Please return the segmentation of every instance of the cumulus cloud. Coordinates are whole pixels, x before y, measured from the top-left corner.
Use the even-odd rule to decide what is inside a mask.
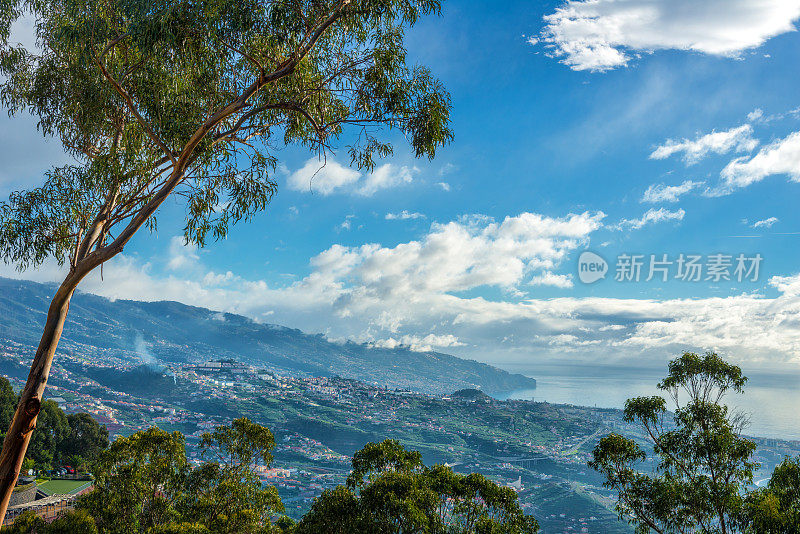
[[[685,210],[681,209],[674,210],[670,210],[663,208],[651,208],[639,218],[633,219],[623,219],[616,225],[611,228],[621,230],[627,229],[632,230],[639,229],[649,225],[667,221],[679,221],[683,219],[685,215]]]
[[[419,293],[443,294],[470,290],[481,287],[515,288],[524,282],[526,276],[555,268],[567,257],[568,253],[584,243],[590,234],[600,227],[604,214],[587,212],[560,218],[552,218],[530,213],[505,218],[501,223],[485,217],[466,218],[444,224],[434,223],[424,239],[402,243],[389,249],[376,244],[367,244],[356,247],[333,246],[311,260],[316,270],[326,272],[335,282],[356,281],[361,296],[379,299],[394,295],[404,298],[410,298]]]
[[[423,219],[427,217],[424,214],[416,212],[410,212],[407,210],[403,210],[399,213],[388,213],[384,216],[386,220],[402,220],[419,219]]]
[[[532,277],[529,283],[534,286],[538,285],[543,286],[551,286],[561,288],[570,288],[574,285],[572,281],[571,275],[558,274],[548,271],[546,271],[541,274]]]
[[[349,193],[364,196],[371,196],[381,190],[412,183],[414,174],[418,172],[416,167],[399,166],[388,163],[375,168],[372,172],[365,175],[358,171],[342,165],[331,158],[322,161],[315,157],[310,159],[299,169],[289,174],[287,184],[290,189],[303,192],[318,192],[325,196],[335,193]]]
[[[376,168],[373,172],[368,175],[358,189],[357,194],[364,196],[371,196],[379,190],[391,188],[401,185],[408,184],[413,181],[413,174],[419,171],[415,167],[399,166],[391,164],[385,164]]]
[[[704,0],[569,0],[552,14],[544,16],[545,26],[537,39],[547,47],[550,54],[574,70],[604,71],[628,65],[629,61],[640,54],[667,49],[683,50],[728,57],[738,57],[742,51],[758,47],[771,37],[794,30],[793,21],[800,16],[800,2],[796,0]]]
[[[601,225],[601,214],[581,214],[558,218],[526,214],[497,221],[473,217],[433,227],[422,238],[388,248],[374,243],[351,248],[336,244],[311,259],[307,275],[292,284],[273,285],[263,280],[248,279],[229,272],[217,272],[202,265],[202,257],[196,267],[180,277],[158,266],[123,254],[106,264],[103,281],[96,271],[81,285],[81,290],[109,297],[143,300],[175,300],[220,311],[243,314],[259,321],[267,321],[327,334],[331,339],[350,339],[387,347],[405,344],[417,350],[442,350],[487,361],[533,364],[537,362],[659,364],[683,350],[717,350],[734,361],[763,364],[800,363],[800,275],[776,276],[751,293],[712,298],[652,299],[587,297],[543,298],[508,296],[490,299],[481,288],[527,287],[554,270],[547,266],[561,262]],[[0,266],[0,275],[56,281],[64,272],[49,263],[39,270],[21,274]]]
[[[710,133],[700,136],[693,140],[686,139],[680,140],[668,140],[665,144],[658,147],[650,155],[650,159],[665,159],[677,153],[683,153],[683,160],[688,166],[698,162],[710,153],[723,154],[734,150],[738,152],[749,152],[757,147],[759,141],[752,137],[753,129],[748,123],[738,127],[723,131]]]
[[[800,132],[795,132],[762,148],[754,156],[737,158],[728,163],[721,173],[722,183],[715,193],[724,194],[740,188],[746,187],[773,175],[788,175],[792,181],[800,181]]]
[[[534,276],[529,283],[533,286],[548,286],[559,287],[563,289],[569,288],[573,286],[572,280],[572,276],[567,274],[558,274],[548,271],[546,271],[541,274]]]
[[[392,337],[370,341],[369,344],[375,347],[392,349],[399,347],[407,347],[414,351],[427,352],[435,350],[439,350],[451,347],[457,347],[466,345],[456,337],[450,334],[444,335],[429,334],[423,337],[415,335],[406,335],[396,338]]]
[[[779,221],[779,219],[773,216],[763,220],[756,221],[751,227],[754,228],[769,228]]]
[[[673,202],[678,201],[681,196],[701,186],[705,182],[698,182],[687,180],[678,185],[670,186],[663,184],[653,184],[648,187],[643,196],[641,201],[648,203]]]
[[[353,184],[359,180],[362,173],[344,166],[332,159],[323,162],[316,158],[311,158],[299,169],[289,175],[287,182],[288,187],[293,190],[307,192],[315,191],[324,195],[328,195],[340,189]]]
[[[184,238],[180,236],[175,236],[171,238],[168,254],[167,268],[170,270],[181,270],[194,266],[198,263],[199,259],[196,245],[192,244],[185,244]]]
[[[758,108],[757,108],[752,111],[753,112],[748,113],[747,118],[748,122],[754,122],[760,120],[763,116],[764,114],[762,109]]]

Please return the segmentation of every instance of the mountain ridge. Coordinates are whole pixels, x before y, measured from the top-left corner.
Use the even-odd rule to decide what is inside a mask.
[[[465,388],[479,388],[489,394],[535,388],[536,380],[519,374],[513,374],[487,364],[435,351],[419,352],[403,347],[388,349],[351,342],[339,343],[327,340],[322,334],[307,334],[298,329],[272,324],[258,323],[244,316],[168,301],[112,300],[85,292],[75,292],[59,350],[107,354],[123,361],[167,364],[185,364],[228,357],[279,374],[298,376],[342,376],[394,388],[406,388],[420,392],[446,393]],[[0,277],[0,337],[35,347],[38,343],[50,298],[56,285]]]

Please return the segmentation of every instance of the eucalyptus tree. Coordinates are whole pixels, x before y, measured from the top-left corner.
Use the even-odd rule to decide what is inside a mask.
[[[124,534],[146,532],[158,526],[182,519],[178,507],[184,492],[185,483],[190,467],[185,451],[185,437],[178,432],[169,433],[155,426],[127,437],[121,437],[114,441],[109,448],[102,452],[95,465],[95,485],[94,490],[80,497],[76,507],[91,515],[100,531],[106,534]]]
[[[262,487],[256,471],[257,465],[268,465],[272,461],[273,435],[264,427],[242,418],[202,436],[199,444],[204,461],[192,469],[186,455],[184,436],[177,432],[169,433],[155,427],[118,439],[101,453],[96,464],[96,489],[78,499],[77,508],[88,513],[101,534],[125,534],[133,532],[198,533],[234,534],[281,531],[273,519],[284,509],[275,486]]]
[[[728,392],[742,393],[747,378],[742,375],[741,369],[722,360],[717,354],[709,352],[702,356],[689,352],[670,362],[668,376],[657,385],[659,389],[668,393],[676,408],[673,414],[667,411],[667,400],[661,396],[632,398],[626,402],[624,417],[627,422],[639,424],[650,444],[657,459],[654,470],[646,470],[647,453],[635,440],[613,433],[601,439],[593,451],[593,458],[588,464],[607,478],[604,485],[617,493],[617,510],[620,516],[634,525],[637,532],[726,534],[743,531],[742,514],[745,495],[757,466],[752,457],[756,447],[755,443],[741,435],[745,420],[739,415],[730,412],[722,402]]]
[[[212,532],[220,534],[235,534],[262,531],[264,525],[272,525],[272,517],[284,510],[276,486],[263,486],[255,469],[260,465],[269,466],[273,459],[271,452],[275,444],[273,435],[268,429],[245,418],[235,419],[229,426],[221,426],[202,436],[199,445],[204,462],[192,471],[187,479],[183,503],[179,508],[185,520],[204,525]]]
[[[296,526],[296,534],[324,532],[335,534],[411,533],[442,534],[475,534],[482,533],[533,534],[539,531],[538,522],[531,516],[525,515],[512,488],[501,486],[477,473],[465,475],[453,472],[451,468],[443,465],[424,466],[420,452],[407,450],[396,440],[387,440],[380,443],[370,443],[353,456],[352,469],[345,485],[324,491],[314,502],[310,510]]]
[[[13,193],[0,206],[0,256],[23,270],[51,259],[69,268],[50,305],[40,343],[0,458],[0,517],[4,512],[41,406],[42,395],[74,290],[87,275],[120,253],[140,228],[156,229],[155,212],[170,195],[183,198],[186,208],[185,239],[200,246],[226,236],[232,223],[247,220],[266,207],[277,189],[273,176],[278,150],[291,144],[321,155],[338,148],[347,151],[353,166],[370,170],[377,159],[392,154],[392,139],[405,137],[416,156],[432,158],[437,148],[451,140],[449,95],[427,67],[407,64],[403,33],[423,15],[440,13],[439,0],[0,0],[0,99],[11,115],[27,112],[36,116],[42,134],[58,138],[74,162],[48,171],[41,186]],[[11,24],[22,15],[35,22],[37,46],[32,50],[9,42]]]

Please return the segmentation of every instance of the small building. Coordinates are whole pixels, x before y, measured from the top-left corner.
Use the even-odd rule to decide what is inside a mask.
[[[94,481],[89,477],[83,480],[75,476],[68,479],[53,479],[37,485],[36,480],[28,477],[19,477],[2,526],[11,525],[17,517],[29,509],[47,521],[52,521],[61,513],[74,507],[79,496],[92,490]]]

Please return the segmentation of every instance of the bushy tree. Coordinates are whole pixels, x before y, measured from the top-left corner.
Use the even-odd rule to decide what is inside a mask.
[[[47,534],[48,524],[41,518],[31,511],[25,511],[17,517],[11,525],[2,529],[2,534]]]
[[[44,401],[27,451],[25,468],[50,469],[66,463],[78,467],[85,467],[96,459],[101,451],[108,446],[108,432],[105,426],[98,423],[91,415],[84,413],[66,415],[54,401]],[[12,418],[19,400],[10,383],[5,377],[0,377],[0,428],[6,428]]]
[[[109,434],[105,425],[100,425],[89,413],[68,414],[67,419],[69,431],[58,446],[59,459],[62,463],[66,463],[78,467],[86,467],[98,459],[101,452],[109,446]]]
[[[4,436],[5,431],[9,426],[14,414],[17,403],[17,395],[10,382],[6,377],[0,376],[0,431]]]
[[[743,502],[744,489],[752,482],[753,471],[758,465],[751,460],[756,444],[740,435],[745,419],[730,412],[722,402],[727,391],[742,393],[746,379],[739,368],[729,364],[710,351],[702,356],[689,352],[670,362],[668,376],[657,385],[659,389],[668,393],[675,406],[674,413],[668,412],[666,399],[659,396],[634,398],[626,402],[624,417],[626,421],[640,424],[652,446],[657,462],[654,472],[647,472],[642,468],[648,453],[634,440],[615,434],[602,438],[594,450],[590,466],[606,477],[605,485],[617,492],[617,510],[622,518],[629,520],[641,532],[705,532],[723,533],[738,532]]]
[[[119,254],[142,227],[156,229],[156,210],[172,195],[186,200],[185,239],[199,245],[227,235],[230,226],[266,208],[277,188],[272,176],[280,148],[293,145],[321,155],[342,145],[357,168],[372,169],[377,158],[392,154],[392,139],[406,139],[417,157],[433,157],[437,148],[452,138],[449,122],[450,96],[426,67],[407,64],[403,32],[423,15],[440,12],[439,0],[199,0],[185,3],[168,0],[1,0],[0,11],[0,101],[10,114],[33,113],[43,134],[56,137],[75,162],[49,170],[41,187],[13,193],[0,206],[0,257],[21,269],[38,265],[50,258],[69,269],[52,300],[27,383],[0,455],[0,518],[4,513],[39,411],[49,372],[75,288],[90,273]],[[8,42],[10,25],[24,12],[34,21],[38,47],[30,49]]]
[[[42,403],[41,410],[37,420],[37,426],[32,435],[28,457],[33,460],[36,468],[43,469],[53,468],[60,459],[59,450],[61,444],[69,433],[70,429],[67,417],[54,401],[47,400]]]
[[[99,534],[93,518],[83,510],[71,511],[64,512],[50,524],[30,511],[24,511],[10,526],[2,528],[2,534]]]
[[[179,432],[168,433],[155,427],[116,440],[100,457],[96,465],[96,489],[79,499],[78,508],[92,515],[101,534],[141,533],[176,534],[180,533],[251,534],[282,531],[279,525],[273,529],[273,521],[284,510],[275,487],[262,487],[255,470],[257,465],[267,465],[272,461],[271,450],[274,446],[274,438],[269,430],[242,417],[203,435],[200,446],[206,460],[192,470],[187,461],[183,436]]]
[[[95,489],[81,498],[78,504],[79,508],[84,509],[94,518],[100,531],[105,534],[119,534],[144,531],[180,519],[176,506],[183,493],[184,484],[189,467],[185,452],[184,436],[178,432],[169,433],[155,427],[147,430],[116,439],[107,450],[102,452],[95,466]]]
[[[51,523],[44,534],[98,534],[98,530],[94,520],[85,510],[73,510],[62,514]]]
[[[444,466],[425,467],[418,452],[405,450],[397,441],[388,440],[378,444],[372,443],[354,455],[353,468],[346,485],[325,492],[315,500],[310,511],[296,526],[297,534],[310,534],[320,532],[335,534],[407,533],[456,534],[489,533],[524,534],[538,532],[538,525],[535,519],[522,513],[514,489],[499,486],[479,474],[461,475]]]
[[[745,499],[741,523],[744,531],[750,534],[790,534],[800,532],[800,457],[792,459],[787,458],[776,467],[766,487],[752,492]]]
[[[183,518],[202,525],[217,533],[244,534],[260,532],[276,513],[284,511],[275,486],[263,487],[255,471],[256,465],[269,465],[272,461],[271,451],[275,444],[273,435],[268,429],[245,418],[233,420],[231,426],[222,426],[202,436],[200,446],[205,462],[189,473],[181,509]]]

